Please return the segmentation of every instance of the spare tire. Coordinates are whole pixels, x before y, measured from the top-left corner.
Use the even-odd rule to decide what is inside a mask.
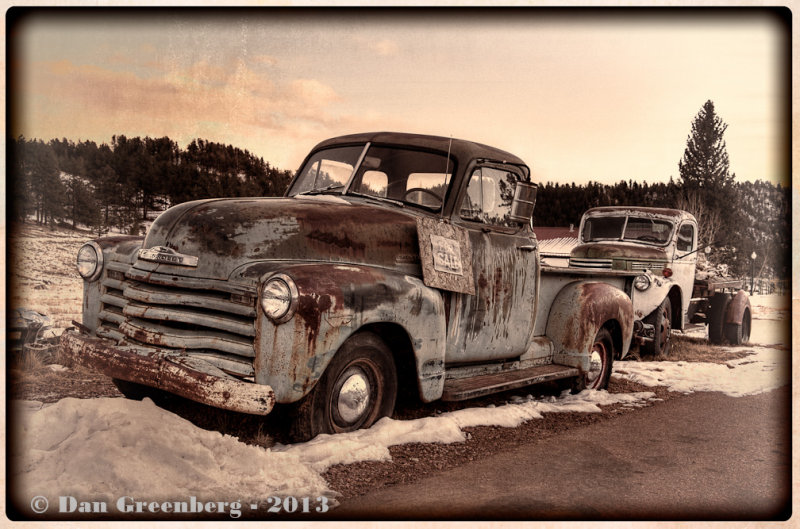
[[[732,296],[727,293],[717,293],[711,298],[708,319],[708,338],[711,343],[718,345],[724,342],[725,315]]]

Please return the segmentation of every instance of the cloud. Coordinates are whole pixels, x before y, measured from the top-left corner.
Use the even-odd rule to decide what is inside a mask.
[[[391,40],[387,39],[382,39],[381,41],[375,42],[371,44],[371,49],[381,56],[393,56],[399,54],[399,47],[397,43]]]
[[[358,35],[360,36],[354,36],[353,39],[358,46],[364,47],[377,55],[382,57],[397,56],[400,51],[400,47],[397,42],[386,38],[377,40]]]
[[[201,131],[219,131],[218,141],[225,141],[228,136],[295,134],[300,129],[313,136],[333,126],[338,120],[334,107],[341,99],[333,87],[317,79],[298,79],[279,84],[269,77],[254,71],[242,60],[221,66],[200,61],[180,70],[172,69],[165,73],[152,69],[146,78],[130,72],[119,72],[93,65],[79,65],[66,60],[55,62],[30,63],[23,76],[18,94],[21,107],[21,133],[46,137],[96,137],[96,130],[108,137],[114,134],[129,134],[168,135],[174,139],[202,136]]]
[[[248,58],[252,63],[257,64],[269,66],[274,66],[278,64],[277,58],[267,55],[260,54],[256,55],[253,55]]]

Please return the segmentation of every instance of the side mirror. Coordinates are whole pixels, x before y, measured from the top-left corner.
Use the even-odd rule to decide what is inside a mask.
[[[511,206],[511,210],[508,218],[512,221],[522,224],[530,222],[532,218],[534,209],[537,191],[537,184],[519,181],[516,185],[514,196]]]

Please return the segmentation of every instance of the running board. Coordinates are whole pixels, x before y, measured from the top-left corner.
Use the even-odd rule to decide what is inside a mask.
[[[580,372],[578,369],[562,365],[550,364],[551,365],[538,366],[520,370],[516,370],[467,378],[445,380],[442,401],[460,401],[549,381],[579,376]]]

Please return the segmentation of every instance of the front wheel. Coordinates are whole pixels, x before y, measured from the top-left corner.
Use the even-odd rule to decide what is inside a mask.
[[[293,414],[292,437],[295,441],[304,441],[323,433],[331,434],[347,432],[369,427],[379,419],[393,412],[397,394],[397,375],[391,352],[379,337],[369,332],[361,332],[347,340],[336,354],[320,380],[308,395],[296,405]]]
[[[602,328],[598,332],[594,340],[590,354],[590,366],[588,371],[577,377],[573,383],[572,392],[577,393],[585,389],[607,389],[613,365],[613,359],[615,354],[613,340],[610,333],[606,328]]]
[[[671,344],[671,303],[668,297],[661,304],[646,320],[653,325],[654,329],[653,341],[645,343],[643,347],[643,352],[648,355],[655,356],[668,356]]]

